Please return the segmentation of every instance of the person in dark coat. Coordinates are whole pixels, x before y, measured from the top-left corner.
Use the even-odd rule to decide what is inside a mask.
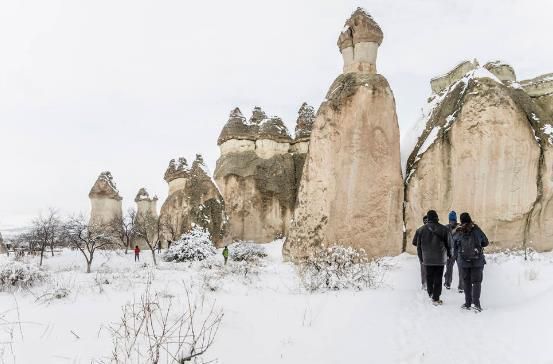
[[[489,245],[489,241],[484,233],[472,220],[469,214],[465,212],[460,215],[461,226],[457,229],[458,233],[454,238],[454,251],[457,256],[457,265],[461,270],[464,283],[465,302],[462,306],[463,309],[470,309],[473,304],[476,311],[482,311],[480,300],[481,290],[481,285],[483,278],[483,270],[486,263],[483,248]]]
[[[444,277],[444,285],[446,289],[450,289],[453,277],[453,270],[456,260],[456,256],[453,252],[452,257],[447,260],[446,269]],[[451,211],[448,216],[449,223],[445,226],[449,229],[452,239],[457,233],[457,229],[459,225],[457,221],[457,215],[455,211]],[[462,277],[461,270],[458,265],[458,292],[463,293],[463,281]],[[450,243],[451,247],[453,247],[453,243]]]
[[[423,229],[425,224],[427,223],[427,218],[426,214],[423,218],[423,226],[419,227],[416,231],[412,241],[412,245],[417,246],[420,236],[421,229]],[[427,285],[426,284],[426,271],[425,267],[422,263],[422,261],[420,261],[421,279],[421,286],[423,290],[426,290]]]
[[[436,211],[430,210],[427,214],[428,223],[421,229],[417,246],[417,251],[419,259],[426,269],[427,292],[432,299],[434,305],[438,305],[444,303],[440,299],[442,288],[442,279],[447,258],[451,257],[450,234],[447,227],[439,223],[439,219]]]

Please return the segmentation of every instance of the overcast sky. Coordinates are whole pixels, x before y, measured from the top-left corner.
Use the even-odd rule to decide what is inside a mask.
[[[363,6],[381,26],[385,35],[377,61],[378,71],[388,78],[395,95],[400,126],[403,131],[415,121],[430,92],[429,79],[448,70],[462,60],[477,58],[482,64],[490,60],[501,59],[513,65],[520,80],[553,71],[552,27],[553,0],[367,0],[363,1],[279,0],[188,1],[184,0],[1,0],[0,8],[0,228],[22,223],[49,207],[57,207],[64,213],[89,212],[88,192],[101,171],[110,170],[124,199],[124,208],[130,207],[139,188],[143,186],[160,197],[160,205],[168,193],[163,174],[171,158],[181,155],[193,160],[195,153],[203,153],[212,171],[219,153],[215,141],[233,106],[239,106],[247,118],[255,105],[260,105],[269,115],[280,115],[293,130],[298,107],[305,101],[317,108],[334,78],[341,72],[342,60],[335,42],[345,21],[357,6]]]

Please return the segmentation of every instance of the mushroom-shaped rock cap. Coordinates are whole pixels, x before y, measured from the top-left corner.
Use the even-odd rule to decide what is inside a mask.
[[[225,142],[232,139],[249,140],[255,140],[257,135],[258,127],[258,122],[252,122],[257,108],[254,110],[254,114],[250,120],[251,121],[246,121],[246,119],[241,112],[239,108],[235,108],[229,115],[229,119],[223,128],[219,136],[218,141],[218,146]]]
[[[296,141],[309,141],[313,125],[315,118],[315,113],[313,107],[304,102],[301,106],[298,112],[298,118],[296,123],[295,132],[295,137]]]
[[[180,157],[177,162],[175,159],[171,159],[168,167],[164,175],[164,180],[168,183],[175,179],[180,178],[187,178],[189,173],[188,165],[186,159],[182,157]]]
[[[380,27],[370,15],[363,9],[359,7],[346,22],[344,28],[339,37],[337,44],[341,52],[344,48],[353,47],[356,43],[366,42],[373,42],[379,45],[383,42],[383,33]]]
[[[269,119],[266,119],[261,122],[259,129],[258,139],[267,139],[279,142],[291,142],[291,138],[289,133],[281,118],[274,116]]]
[[[209,169],[208,169],[203,157],[201,154],[196,154],[195,160],[193,162],[190,171],[191,176],[194,177],[205,177],[210,178],[211,173],[210,173]]]
[[[95,183],[91,189],[89,193],[89,198],[106,198],[118,200],[122,200],[122,197],[120,196],[112,177],[111,172],[107,171],[100,173],[100,174]]]
[[[157,196],[155,196],[152,198],[150,198],[149,194],[145,188],[140,188],[135,198],[135,202],[144,201],[149,201],[149,202],[158,200]]]

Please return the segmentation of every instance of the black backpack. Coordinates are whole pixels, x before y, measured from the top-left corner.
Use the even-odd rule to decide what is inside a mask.
[[[468,233],[464,231],[461,235],[459,251],[459,254],[462,259],[466,261],[472,261],[476,260],[480,257],[482,252],[482,248],[480,242],[475,235],[474,229]]]

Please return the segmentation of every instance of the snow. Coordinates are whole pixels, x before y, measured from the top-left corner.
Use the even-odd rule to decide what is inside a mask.
[[[545,124],[545,125],[542,130],[543,130],[543,132],[549,136],[548,140],[551,145],[553,145],[553,126],[549,124]]]
[[[439,127],[434,127],[428,135],[424,142],[419,149],[417,153],[417,156],[424,154],[429,147],[433,144],[436,139],[438,135],[438,133],[441,128]]]
[[[553,355],[553,347],[549,344],[553,339],[553,253],[532,254],[527,262],[518,254],[488,255],[488,263],[485,269],[482,296],[483,313],[461,311],[462,295],[454,291],[443,290],[444,306],[436,307],[431,305],[425,292],[420,290],[418,259],[407,254],[384,259],[385,270],[381,286],[375,289],[333,291],[310,294],[303,289],[292,264],[283,262],[281,256],[282,240],[265,245],[268,255],[257,274],[247,279],[229,273],[231,268],[224,266],[217,291],[204,290],[202,283],[202,264],[162,263],[155,270],[151,265],[150,251],[143,252],[141,263],[133,263],[133,255],[113,252],[100,252],[93,263],[93,273],[85,275],[83,260],[79,252],[67,250],[45,260],[45,268],[53,275],[52,282],[14,293],[0,293],[0,317],[9,322],[22,321],[21,326],[3,324],[0,328],[0,349],[7,348],[1,355],[6,363],[30,363],[76,363],[107,362],[112,349],[112,342],[108,328],[120,319],[122,306],[140,297],[144,292],[147,280],[151,277],[153,290],[172,297],[179,302],[185,300],[185,284],[225,313],[214,344],[205,359],[217,359],[219,364],[280,363],[359,363],[365,362],[388,363],[549,363]],[[37,299],[48,292],[52,298],[46,302]],[[5,263],[7,257],[1,256],[0,264]],[[457,285],[457,271],[452,284]],[[5,343],[13,342],[11,349]],[[8,336],[11,326],[13,337]]]

